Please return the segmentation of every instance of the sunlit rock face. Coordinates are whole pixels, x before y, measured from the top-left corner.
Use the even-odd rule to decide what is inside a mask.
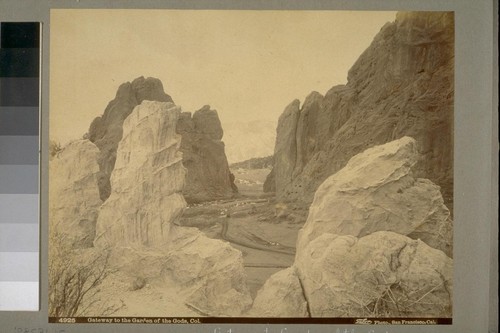
[[[242,253],[226,242],[209,238],[197,229],[175,226],[172,230],[162,274],[166,279],[165,283],[179,286],[182,294],[185,298],[185,303],[202,315],[209,316],[239,316],[251,307],[252,301],[246,282],[246,274],[244,270]]]
[[[412,169],[419,161],[417,143],[413,138],[404,137],[398,140],[370,148],[350,159],[346,166],[325,180],[316,191],[306,223],[299,232],[295,261],[291,268],[274,274],[258,293],[251,312],[267,316],[305,316],[304,309],[300,300],[306,301],[307,317],[450,317],[452,313],[452,282],[453,272],[452,221],[437,186],[427,179],[413,178]],[[267,304],[268,297],[275,297],[280,299],[275,308],[270,308]]]
[[[103,201],[99,198],[98,183],[99,167],[96,160],[100,150],[94,144],[87,140],[78,140],[69,144],[52,159],[49,164],[49,210],[50,232],[55,232],[65,235],[76,248],[92,246],[95,235],[97,217],[99,208]]]
[[[443,203],[440,188],[427,179],[414,178],[411,171],[419,159],[416,141],[408,136],[397,140],[371,148],[351,158],[345,167],[324,181],[317,190],[309,211],[307,222],[301,230],[297,251],[301,251],[305,245],[324,233],[362,237],[377,231],[391,231],[417,239],[421,239],[430,246],[445,252],[448,256],[452,256],[452,224],[449,211]]]
[[[95,118],[89,127],[88,138],[99,148],[100,152],[98,159],[100,169],[99,180],[99,185],[100,197],[104,201],[110,196],[111,190],[110,177],[115,165],[118,144],[122,138],[123,134],[123,121],[130,115],[134,108],[145,100],[165,102],[173,102],[172,98],[164,92],[162,83],[159,79],[139,77],[131,82],[127,82],[120,85],[115,97],[107,106],[102,116]]]
[[[111,178],[111,195],[102,206],[99,215],[97,229],[97,243],[102,242],[115,246],[119,245],[126,246],[158,246],[167,240],[171,225],[182,212],[186,204],[181,192],[184,185],[185,171],[182,165],[182,156],[179,151],[180,137],[176,132],[176,125],[180,112],[180,108],[168,103],[145,101],[128,116],[123,125],[123,137],[118,145],[116,162]]]
[[[395,22],[386,24],[349,71],[347,84],[333,87],[324,95],[314,92],[308,96],[301,107],[298,101],[292,102],[285,110],[279,121],[275,149],[274,168],[264,188],[269,191],[276,191],[279,200],[310,204],[316,190],[325,179],[345,166],[349,159],[367,148],[407,136],[415,138],[418,143],[418,150],[422,157],[415,166],[415,176],[431,180],[440,187],[446,204],[451,211],[453,206],[453,129],[454,77],[454,13],[431,12],[398,13]]]
[[[249,315],[253,317],[310,317],[308,306],[300,280],[297,275],[295,267],[290,268],[277,272],[270,277],[259,291],[254,301]]]
[[[171,103],[142,101],[127,118],[123,124],[123,136],[118,146],[116,162],[111,178],[111,194],[101,208],[98,219],[95,246],[102,249],[113,249],[112,261],[114,267],[130,276],[153,281],[158,290],[169,293],[176,292],[177,301],[203,316],[239,315],[250,307],[252,302],[246,283],[242,254],[225,242],[208,238],[198,230],[175,225],[187,204],[182,195],[186,174],[181,151],[181,135],[176,132],[181,109]]]
[[[419,240],[414,240],[393,232],[381,231],[359,238],[352,236],[340,236],[326,233],[320,236],[306,246],[301,254],[297,256],[295,264],[299,277],[303,284],[312,317],[406,317],[451,317],[452,312],[453,272],[452,260],[441,251],[432,248]]]
[[[179,118],[177,126],[178,133],[182,135],[181,150],[184,154],[184,164],[187,169],[186,185],[183,190],[184,197],[189,202],[197,202],[231,198],[237,193],[237,189],[232,178],[225,153],[225,147],[222,141],[223,130],[216,111],[206,106],[194,113],[192,118],[190,112],[183,112]],[[88,137],[99,149],[98,163],[100,168],[99,177],[99,188],[101,200],[106,201],[112,192],[111,175],[115,167],[118,145],[124,134],[123,124],[126,118],[131,114],[133,109],[144,101],[173,102],[172,98],[164,92],[163,84],[159,79],[150,77],[140,77],[130,82],[126,82],[119,87],[115,97],[107,106],[102,116],[95,118],[89,128]]]

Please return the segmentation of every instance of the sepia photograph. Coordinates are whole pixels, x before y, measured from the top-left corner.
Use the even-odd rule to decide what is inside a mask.
[[[132,323],[159,324],[182,323],[323,323],[342,324],[451,325],[453,317],[453,274],[455,13],[441,11],[233,10],[54,9],[50,10],[50,82],[48,212],[48,314],[50,323]]]

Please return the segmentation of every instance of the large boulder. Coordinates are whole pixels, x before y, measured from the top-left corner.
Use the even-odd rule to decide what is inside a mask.
[[[305,296],[301,281],[297,275],[296,267],[290,267],[274,274],[267,280],[256,296],[251,310],[248,316],[257,317],[310,317],[308,306]]]
[[[99,185],[100,197],[104,201],[110,196],[111,190],[110,177],[115,165],[116,157],[116,151],[123,134],[123,122],[131,113],[134,108],[145,100],[165,102],[173,102],[172,98],[168,95],[164,93],[163,86],[160,79],[139,77],[131,82],[126,82],[119,87],[115,97],[107,106],[102,116],[95,118],[91,124],[88,133],[88,138],[99,148],[100,152],[98,159],[100,169],[99,180]]]
[[[102,202],[99,196],[98,183],[99,167],[96,160],[100,150],[89,140],[79,140],[70,143],[51,159],[49,165],[49,177],[50,181],[49,192],[49,216],[50,232],[64,235],[73,246],[79,248],[92,246],[95,235],[98,212]]]
[[[449,211],[443,203],[440,188],[427,179],[417,179],[412,176],[412,170],[419,159],[416,140],[408,137],[404,137],[399,140],[371,148],[351,158],[345,167],[325,180],[317,190],[313,202],[310,207],[308,219],[301,231],[297,251],[301,251],[303,247],[319,236],[325,233],[362,237],[377,231],[391,231],[417,239],[421,239],[430,246],[441,250],[452,257],[452,224]]]
[[[327,233],[320,236],[306,246],[302,254],[298,255],[295,263],[299,277],[302,282],[312,317],[452,317],[452,293],[453,269],[452,260],[441,251],[432,248],[419,240],[413,240],[405,236],[391,232],[381,231],[358,239],[352,236],[340,236]]]
[[[168,237],[171,224],[179,217],[186,205],[181,192],[184,185],[185,171],[182,165],[182,156],[179,151],[180,137],[176,132],[176,125],[181,109],[170,103],[145,101],[138,105],[125,121],[123,125],[123,137],[119,144],[115,166],[111,178],[111,195],[101,207],[97,225],[97,236],[96,243],[105,243],[111,246],[139,246],[143,245],[152,246],[163,244]]]
[[[347,84],[332,87],[324,96],[316,92],[311,93],[300,108],[297,100],[285,108],[278,125],[275,149],[274,170],[266,183],[265,190],[276,191],[279,200],[310,204],[316,190],[325,179],[345,166],[349,159],[369,147],[391,141],[406,136],[414,137],[419,144],[418,149],[423,156],[414,167],[417,177],[427,178],[441,187],[446,206],[453,210],[453,130],[454,78],[454,13],[432,12],[398,13],[395,22],[386,24],[349,71]]]
[[[453,260],[440,251],[432,248],[424,243],[393,232],[381,231],[364,237],[342,236],[326,233],[309,243],[297,257],[293,267],[273,274],[258,293],[250,312],[250,316],[273,317],[329,317],[333,318],[346,317],[452,317],[453,273]]]
[[[234,178],[230,172],[225,152],[225,148],[224,144],[221,140],[223,136],[223,130],[217,112],[206,105],[192,115],[188,112],[183,112],[180,116],[177,127],[177,131],[182,137],[180,148],[183,154],[183,164],[187,170],[186,185],[183,190],[184,197],[188,203],[193,203],[232,198],[237,193],[237,189],[234,183]]]
[[[411,171],[419,159],[415,139],[404,137],[398,140],[368,149],[352,158],[345,167],[327,179],[317,190],[304,227],[299,231],[296,256],[292,268],[273,275],[258,293],[251,312],[264,316],[290,317],[306,315],[299,299],[305,299],[307,315],[313,317],[450,317],[452,304],[452,224],[448,210],[444,205],[438,186],[425,179],[413,178]],[[272,310],[267,304],[271,298],[280,299]]]
[[[242,253],[226,242],[208,238],[196,228],[174,227],[169,242],[165,263],[163,267],[162,276],[167,279],[168,283],[179,286],[181,295],[185,297],[185,304],[196,311],[201,315],[208,316],[240,316],[244,312],[249,309],[252,304],[252,299],[246,283],[247,278],[244,270]]]

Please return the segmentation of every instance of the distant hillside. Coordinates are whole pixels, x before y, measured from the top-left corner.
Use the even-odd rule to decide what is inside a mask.
[[[273,156],[271,155],[266,157],[252,158],[248,160],[232,164],[230,166],[231,169],[236,169],[240,168],[245,169],[257,169],[272,168],[273,162]]]

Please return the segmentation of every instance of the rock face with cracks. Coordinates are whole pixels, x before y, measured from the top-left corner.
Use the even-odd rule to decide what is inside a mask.
[[[266,191],[275,191],[279,200],[310,204],[317,188],[325,179],[345,166],[349,159],[369,147],[385,143],[406,136],[414,137],[419,142],[418,149],[423,157],[416,163],[415,170],[417,177],[427,178],[441,187],[446,206],[453,210],[453,114],[454,92],[454,13],[432,12],[397,13],[395,22],[386,24],[377,35],[369,47],[359,58],[349,71],[347,84],[333,87],[323,96],[315,91],[308,96],[301,107],[297,100],[288,105],[280,118],[277,130],[274,168],[265,185]]]
[[[50,179],[49,194],[49,216],[51,232],[56,232],[66,235],[74,246],[78,248],[91,247],[95,236],[98,212],[102,202],[99,197],[98,187],[99,167],[97,163],[98,149],[94,144],[87,140],[79,140],[69,144],[50,161],[49,174]]]
[[[178,300],[202,316],[211,315],[239,315],[250,307],[252,301],[246,284],[241,252],[222,241],[209,239],[196,229],[186,228],[174,225],[187,204],[182,195],[185,175],[180,148],[181,137],[177,132],[176,127],[181,111],[171,103],[144,101],[128,116],[123,125],[123,137],[118,146],[116,164],[111,177],[112,194],[102,206],[97,225],[96,247],[113,249],[113,263],[120,271],[143,280],[154,281],[157,288],[175,291]]]
[[[225,242],[208,238],[195,228],[174,227],[168,252],[162,274],[174,284],[179,286],[186,297],[185,301],[187,305],[202,315],[215,316],[239,316],[251,306],[252,300],[246,284],[246,275],[243,268],[243,260],[242,253]]]
[[[181,193],[184,183],[185,172],[182,163],[182,156],[179,152],[180,137],[175,130],[180,108],[168,103],[144,101],[141,105],[137,106],[125,121],[123,125],[123,137],[119,144],[115,166],[111,179],[111,195],[102,206],[98,219],[96,243],[104,242],[112,246],[153,246],[164,243],[168,236],[171,224],[182,212],[186,205],[185,201]]]
[[[256,317],[309,317],[309,311],[306,299],[298,276],[297,275],[295,267],[291,267],[276,273],[270,277],[259,291],[254,301],[252,309],[249,315]]]
[[[291,269],[274,274],[258,293],[250,313],[264,316],[361,317],[450,317],[452,313],[452,281],[453,273],[451,220],[437,186],[428,180],[412,178],[411,169],[419,160],[415,140],[407,137],[368,149],[352,158],[343,169],[330,177],[318,188],[306,223],[299,233],[295,262]],[[302,295],[307,305],[307,314],[301,303],[282,295]],[[266,303],[272,298],[281,299],[272,310]]]
[[[110,177],[115,165],[117,148],[123,134],[123,122],[131,113],[134,108],[145,100],[165,102],[173,102],[172,98],[164,92],[162,83],[159,79],[139,77],[131,82],[124,83],[119,87],[115,97],[107,106],[102,116],[95,118],[91,124],[88,133],[89,139],[99,148],[100,152],[98,159],[100,169],[99,178],[99,184],[100,198],[104,201],[110,196],[111,190]]]
[[[324,234],[307,245],[295,262],[300,280],[302,281],[312,317],[389,317],[393,316],[412,317],[450,317],[452,306],[452,279],[453,275],[452,260],[441,251],[431,248],[421,241],[391,232],[381,231],[361,238]]]
[[[297,251],[301,251],[304,246],[322,234],[329,233],[362,237],[377,231],[392,231],[415,239],[419,238],[430,246],[445,252],[448,256],[452,256],[452,224],[449,211],[443,203],[440,188],[426,179],[415,179],[412,175],[412,169],[419,160],[416,141],[408,136],[389,143],[371,148],[353,157],[344,168],[324,181],[316,192],[314,200],[310,207],[308,219],[301,232]]]
[[[221,140],[223,131],[216,111],[205,106],[191,117],[191,113],[186,112],[181,114],[177,127],[178,131],[182,136],[181,150],[184,154],[183,163],[187,170],[186,184],[183,190],[183,194],[188,202],[197,202],[231,198],[238,192],[228,167],[224,144]],[[135,107],[144,101],[173,102],[172,98],[164,92],[162,83],[159,79],[139,77],[131,82],[123,83],[118,89],[115,99],[108,104],[102,116],[95,118],[89,128],[88,137],[100,150],[98,161],[100,169],[99,176],[99,188],[101,200],[106,201],[111,194],[112,190],[110,178],[116,163],[118,145],[123,135],[123,123]]]

